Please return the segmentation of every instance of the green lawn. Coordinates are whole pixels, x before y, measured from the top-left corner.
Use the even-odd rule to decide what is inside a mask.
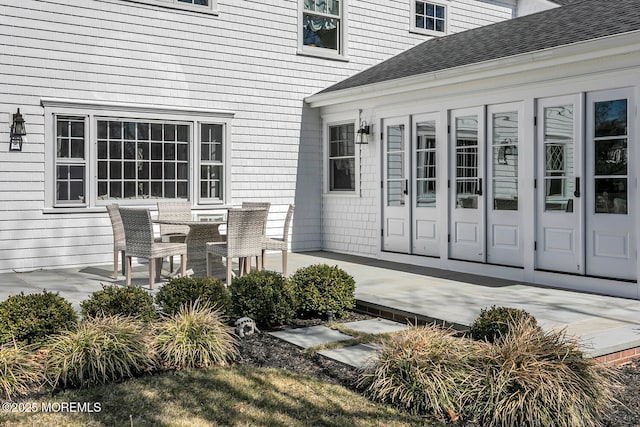
[[[377,405],[346,388],[281,370],[240,367],[224,367],[207,369],[193,369],[144,377],[117,384],[111,384],[83,390],[71,390],[51,396],[24,399],[22,403],[34,402],[41,403],[66,402],[99,403],[101,411],[90,413],[0,413],[0,425],[7,426],[180,426],[337,426],[438,426],[438,423],[426,424],[424,419],[410,416],[381,405]]]

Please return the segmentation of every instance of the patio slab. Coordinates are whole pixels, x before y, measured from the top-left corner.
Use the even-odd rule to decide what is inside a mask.
[[[352,339],[353,337],[321,325],[309,327],[292,329],[282,331],[270,332],[269,334],[284,340],[304,349],[315,346]]]
[[[351,366],[358,368],[362,368],[375,361],[380,349],[379,345],[373,344],[359,344],[352,346],[344,347],[336,349],[319,351],[318,353],[324,356]]]
[[[348,322],[341,324],[345,327],[358,332],[370,334],[379,334],[396,332],[404,330],[410,327],[408,324],[404,324],[386,319],[381,318],[372,319],[352,322]]]

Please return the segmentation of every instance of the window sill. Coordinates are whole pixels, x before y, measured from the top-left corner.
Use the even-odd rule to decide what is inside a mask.
[[[181,11],[192,12],[211,15],[215,16],[219,15],[219,9],[215,4],[211,7],[202,6],[196,5],[191,5],[187,3],[181,3],[179,4],[161,0],[123,0],[127,2],[136,3],[154,6]]]
[[[442,32],[430,30],[421,29],[417,28],[412,28],[408,31],[413,34],[417,34],[425,36],[436,37],[443,37],[449,35],[448,31]]]
[[[349,58],[345,56],[330,50],[319,48],[303,48],[297,50],[297,55],[302,56],[314,57],[324,59],[345,62],[349,62]]]

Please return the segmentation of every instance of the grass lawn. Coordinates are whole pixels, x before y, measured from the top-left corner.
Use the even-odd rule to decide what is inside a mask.
[[[52,396],[26,398],[22,403],[36,402],[39,408],[41,403],[66,402],[98,402],[102,410],[92,413],[0,413],[0,426],[188,426],[341,426],[425,426],[425,420],[407,415],[387,407],[375,404],[365,398],[342,387],[281,370],[240,367],[193,369],[143,377],[125,382],[87,389],[66,391]]]

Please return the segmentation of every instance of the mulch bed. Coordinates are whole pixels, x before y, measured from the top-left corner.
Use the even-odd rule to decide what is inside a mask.
[[[327,358],[318,354],[307,354],[298,347],[263,332],[241,338],[239,347],[240,355],[235,363],[240,365],[286,369],[295,373],[314,377],[334,384],[338,384],[355,391],[359,391],[355,386],[358,376],[358,369]],[[620,375],[621,389],[617,396],[621,403],[615,405],[605,417],[605,427],[640,427],[640,363],[633,363],[617,369]],[[312,326],[324,323],[319,318],[309,320],[296,320],[286,327],[292,328]],[[350,311],[348,318],[341,321],[352,321],[363,320],[372,318],[371,316]]]

